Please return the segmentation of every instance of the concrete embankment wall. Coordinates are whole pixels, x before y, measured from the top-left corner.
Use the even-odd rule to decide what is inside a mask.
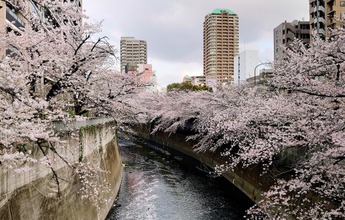
[[[203,164],[211,168],[224,163],[224,158],[220,157],[219,153],[215,152],[208,152],[198,153],[192,148],[197,142],[190,141],[186,141],[186,137],[187,135],[179,133],[169,134],[162,132],[157,132],[154,134],[150,134],[150,126],[142,125],[136,128],[137,133],[138,137],[144,140],[159,144],[163,147],[176,151],[193,158],[199,161]],[[233,171],[229,171],[223,174],[224,177],[239,189],[250,198],[253,202],[257,202],[263,199],[262,192],[266,191],[272,183],[273,179],[265,175],[261,175],[261,167],[257,166],[255,167],[251,167],[244,169],[238,168]]]
[[[71,219],[75,220],[79,219],[86,220],[105,219],[108,212],[111,207],[119,189],[122,177],[122,163],[118,148],[116,136],[115,126],[113,122],[109,121],[108,122],[90,125],[81,127],[77,133],[81,139],[73,137],[72,133],[65,131],[60,131],[64,143],[55,143],[54,145],[60,154],[71,162],[76,162],[80,160],[86,163],[91,163],[95,166],[107,171],[101,174],[99,181],[108,183],[110,188],[110,192],[101,192],[100,196],[103,196],[105,202],[100,204],[100,208],[98,211],[95,205],[86,199],[81,198],[83,194],[80,190],[82,185],[78,177],[73,170],[56,155],[52,155],[52,165],[59,178],[60,195],[58,195],[58,190],[57,183],[52,174],[51,170],[40,163],[31,164],[33,169],[29,172],[21,173],[17,173],[10,169],[0,168],[0,219],[12,220],[51,219]],[[43,158],[43,154],[38,150],[37,146],[26,146],[38,161]]]

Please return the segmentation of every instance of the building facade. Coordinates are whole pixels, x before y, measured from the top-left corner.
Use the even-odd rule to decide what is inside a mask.
[[[136,79],[136,84],[137,82],[138,86],[142,87],[141,91],[138,93],[142,94],[140,95],[153,93],[157,92],[157,86],[156,75],[152,68],[152,65],[150,64],[138,64],[135,70],[130,70],[126,73],[132,74],[134,75]]]
[[[323,39],[327,39],[331,37],[331,34],[329,30],[334,28],[343,26],[342,22],[339,22],[338,18],[339,19],[343,20],[345,11],[345,0],[309,0],[309,4],[310,24],[311,28],[310,29],[310,34],[315,37],[315,36],[319,36]]]
[[[27,20],[25,19],[25,15],[28,11],[29,5],[27,1],[20,1],[16,0],[2,1],[0,0],[0,27],[6,27],[6,31],[14,31],[18,33],[18,34],[24,30],[27,24]],[[4,55],[9,55],[18,53],[16,49],[10,45],[9,44],[7,48],[0,48],[0,58],[2,59]]]
[[[34,17],[38,19],[43,23],[56,23],[63,22],[57,18],[60,16],[56,16],[57,12],[51,11],[47,8],[45,8],[41,5],[34,1],[28,0],[0,0],[0,27],[6,27],[6,32],[12,31],[16,32],[19,36],[27,27],[31,28],[28,21]],[[9,45],[5,48],[0,48],[0,58],[3,58],[4,55],[9,56],[13,56],[19,52],[11,45]],[[77,7],[82,11],[82,0],[69,0],[70,2],[74,2]],[[70,21],[72,25],[79,26],[83,25],[81,20],[74,20]],[[49,31],[49,28],[45,29]]]
[[[147,64],[147,45],[146,41],[142,40],[135,39],[134,37],[121,37],[120,46],[120,54],[121,72],[126,72],[131,71],[132,67],[136,68],[138,64]]]
[[[206,83],[213,84],[220,84],[232,82],[234,75],[234,57],[238,54],[239,48],[239,18],[234,12],[228,9],[216,9],[205,16],[205,20],[203,26],[203,74],[206,78]]]
[[[249,78],[254,76],[254,72],[255,68],[258,64],[258,51],[254,50],[246,50],[248,51],[244,51],[238,55],[234,57],[234,82],[235,84],[239,84],[244,82]]]
[[[309,21],[299,21],[295,20],[291,22],[289,22],[285,21],[278,26],[274,29],[274,60],[276,60],[280,59],[284,57],[284,47],[288,48],[291,47],[291,43],[296,39],[298,39],[302,41],[305,45],[309,45],[310,41],[310,28]]]

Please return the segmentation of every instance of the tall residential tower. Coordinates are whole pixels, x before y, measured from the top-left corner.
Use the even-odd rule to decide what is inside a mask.
[[[120,46],[120,56],[121,68],[121,72],[126,72],[132,67],[136,69],[138,64],[147,64],[147,45],[146,41],[142,40],[135,39],[134,37],[121,37]]]
[[[205,16],[205,20],[203,26],[203,74],[205,75],[207,84],[219,84],[233,82],[234,72],[234,57],[238,54],[239,48],[239,18],[234,12],[228,9],[216,9]]]

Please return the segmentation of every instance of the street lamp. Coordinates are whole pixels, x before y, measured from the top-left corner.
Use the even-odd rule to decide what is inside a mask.
[[[254,84],[256,84],[256,71],[257,67],[264,65],[269,65],[272,63],[270,62],[263,62],[265,63],[261,63],[256,66],[255,65],[254,72]]]

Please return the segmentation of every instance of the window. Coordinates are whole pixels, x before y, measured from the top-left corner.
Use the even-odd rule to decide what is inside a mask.
[[[340,4],[340,6],[345,7],[345,1],[341,1]]]

